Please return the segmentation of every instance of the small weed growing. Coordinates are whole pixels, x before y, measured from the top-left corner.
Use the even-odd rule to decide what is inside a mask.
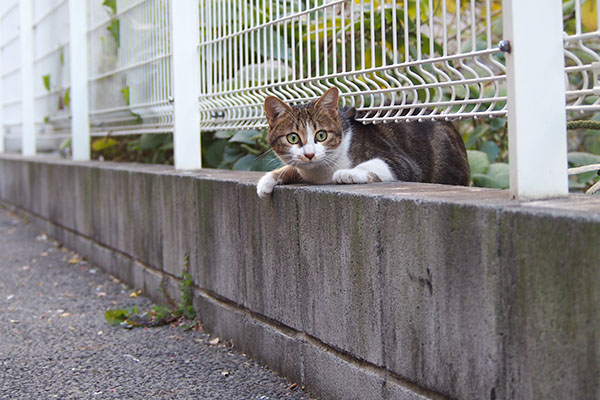
[[[138,307],[135,306],[127,309],[110,309],[105,312],[105,318],[110,325],[130,329],[136,327],[152,327],[170,324],[176,326],[180,326],[185,329],[199,329],[200,325],[196,318],[196,311],[193,305],[193,293],[192,289],[193,281],[189,269],[189,256],[185,255],[184,266],[180,279],[179,288],[181,292],[181,302],[175,303],[162,284],[161,288],[169,306],[169,307],[154,305],[151,310],[140,314]]]

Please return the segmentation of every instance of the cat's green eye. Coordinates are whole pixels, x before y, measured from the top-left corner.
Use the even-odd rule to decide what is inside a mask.
[[[327,132],[323,130],[321,130],[317,132],[315,137],[317,142],[322,142],[326,140],[327,138]]]
[[[298,144],[300,141],[298,134],[294,133],[289,133],[286,138],[290,144]]]

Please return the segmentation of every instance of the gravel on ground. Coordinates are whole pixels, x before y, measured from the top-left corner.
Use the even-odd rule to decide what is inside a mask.
[[[309,399],[309,395],[299,386],[262,367],[221,340],[201,330],[195,331],[172,326],[126,329],[110,326],[103,317],[107,309],[137,307],[141,310],[150,310],[153,304],[144,296],[131,297],[135,291],[53,240],[27,222],[25,218],[0,207],[0,399],[208,399],[241,400]]]

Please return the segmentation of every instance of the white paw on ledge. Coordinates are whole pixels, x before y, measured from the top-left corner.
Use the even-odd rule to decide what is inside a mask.
[[[267,173],[260,179],[257,185],[257,193],[260,198],[268,198],[271,194],[275,185],[277,185],[277,181],[276,181],[271,173]]]
[[[370,181],[369,172],[363,169],[354,168],[352,169],[343,169],[336,171],[333,175],[332,179],[334,183],[341,184],[358,184],[367,183]]]

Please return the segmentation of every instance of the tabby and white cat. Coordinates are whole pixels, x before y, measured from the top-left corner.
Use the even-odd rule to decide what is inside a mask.
[[[263,176],[258,183],[257,192],[260,197],[266,197],[271,194],[275,185],[294,183],[324,184],[333,183],[342,184],[399,181],[465,185],[469,184],[469,169],[465,147],[460,135],[450,122],[432,121],[364,125],[354,119],[356,112],[354,108],[338,108],[338,88],[332,87],[316,101],[291,107],[274,96],[267,97],[264,106],[269,126],[269,141],[274,151],[285,165]]]

